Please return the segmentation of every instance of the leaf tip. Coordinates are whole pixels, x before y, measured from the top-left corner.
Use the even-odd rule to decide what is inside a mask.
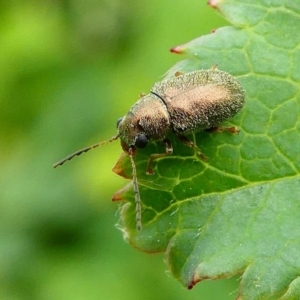
[[[171,47],[170,52],[178,54],[180,54],[184,53],[184,50],[182,46],[176,46],[172,48]]]
[[[114,173],[122,177],[127,178],[126,173],[125,175],[124,161],[127,155],[123,152],[115,165],[112,170]]]
[[[132,188],[132,184],[131,182],[125,186],[114,193],[113,198],[112,196],[112,201],[116,202],[119,201],[124,200],[124,194],[129,190]]]
[[[221,0],[209,0],[207,3],[208,5],[215,9],[218,9],[218,4],[220,4]]]
[[[115,192],[112,198],[112,201],[117,202],[117,201],[121,201],[123,198],[123,193],[121,193],[121,190],[117,190],[119,191]]]
[[[211,279],[207,276],[204,276],[200,277],[196,274],[195,273],[192,279],[188,285],[189,286],[187,286],[190,291],[197,283],[198,283],[206,279]]]

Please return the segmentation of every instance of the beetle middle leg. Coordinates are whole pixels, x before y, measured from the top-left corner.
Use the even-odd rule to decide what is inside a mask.
[[[178,139],[189,147],[193,148],[195,151],[198,157],[199,156],[203,161],[207,161],[208,159],[208,157],[207,157],[202,153],[200,148],[193,142],[186,137],[187,136],[181,135],[177,135]]]
[[[159,158],[169,155],[173,153],[173,148],[170,140],[169,139],[165,139],[164,138],[163,143],[165,147],[166,152],[164,153],[155,153],[150,155],[149,158],[147,166],[146,173],[149,175],[153,175],[154,173],[152,166],[153,161]]]

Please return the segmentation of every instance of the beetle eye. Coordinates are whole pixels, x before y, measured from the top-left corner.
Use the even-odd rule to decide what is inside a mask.
[[[139,134],[136,139],[135,142],[135,146],[138,148],[143,148],[147,146],[148,142],[148,138],[143,134]]]
[[[119,118],[117,121],[117,130],[119,126],[119,125],[123,118]]]

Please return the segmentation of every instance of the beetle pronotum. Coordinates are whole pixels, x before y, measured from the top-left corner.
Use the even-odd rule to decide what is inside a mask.
[[[150,140],[155,141],[163,141],[165,148],[165,153],[156,153],[150,155],[146,172],[149,174],[153,174],[152,164],[153,160],[172,154],[173,150],[171,142],[167,137],[170,132],[174,134],[184,143],[190,147],[194,148],[199,157],[205,160],[206,158],[198,147],[186,137],[187,134],[203,130],[212,129],[227,130],[231,132],[237,132],[236,127],[226,128],[218,127],[222,122],[231,118],[239,112],[244,104],[244,93],[241,86],[231,74],[213,68],[208,70],[201,70],[183,74],[178,72],[175,77],[155,83],[148,95],[144,95],[134,104],[126,115],[117,121],[118,134],[110,139],[79,150],[60,161],[55,164],[54,168],[63,164],[74,157],[102,145],[120,138],[123,150],[129,155],[132,167],[133,187],[135,195],[136,211],[136,226],[139,231],[142,227],[142,223],[141,219],[142,207],[136,172],[136,167],[133,158],[137,148],[145,148]]]

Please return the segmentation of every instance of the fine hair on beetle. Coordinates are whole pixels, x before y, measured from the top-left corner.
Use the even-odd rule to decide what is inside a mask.
[[[226,131],[237,134],[238,130],[234,127],[220,127],[221,123],[230,119],[238,113],[243,108],[245,95],[241,86],[233,76],[226,72],[221,71],[214,67],[208,70],[201,70],[188,73],[184,73],[176,72],[175,77],[155,83],[148,95],[142,95],[138,101],[132,106],[127,114],[122,118],[118,119],[117,126],[118,133],[110,139],[79,150],[54,164],[54,168],[58,167],[74,157],[97,147],[119,139],[123,150],[129,156],[132,168],[132,179],[136,208],[136,228],[141,231],[142,225],[142,206],[137,177],[137,173],[134,158],[137,149],[145,148],[150,141],[162,141],[165,147],[165,153],[154,153],[149,156],[146,172],[148,174],[154,174],[152,166],[153,161],[173,153],[172,142],[166,137],[171,133],[175,134],[184,144],[194,149],[198,157],[205,161],[208,158],[201,152],[200,148],[187,138],[187,135],[193,133],[204,130],[209,131]]]

